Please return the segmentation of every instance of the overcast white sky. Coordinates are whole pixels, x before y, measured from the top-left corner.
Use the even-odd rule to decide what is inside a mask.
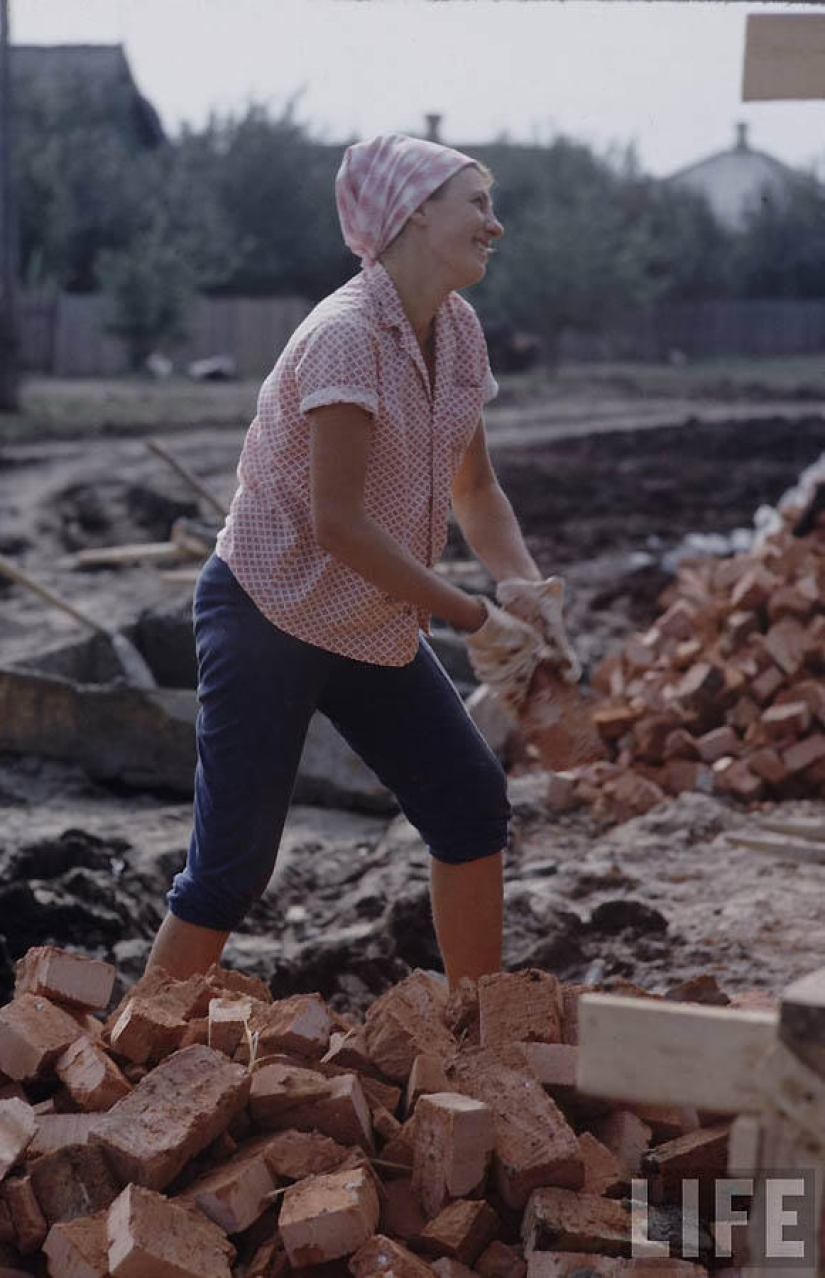
[[[277,110],[295,90],[303,90],[297,116],[331,142],[391,130],[421,132],[426,110],[444,114],[443,140],[458,145],[491,140],[505,132],[513,141],[546,140],[562,132],[600,149],[635,141],[643,168],[659,176],[732,144],[735,120],[749,121],[751,144],[791,163],[825,169],[825,101],[752,103],[740,102],[746,13],[751,12],[825,12],[825,6],[638,0],[378,0],[11,0],[12,38],[17,43],[123,42],[139,88],[157,108],[167,129],[174,134],[183,120],[202,125],[211,110],[239,111],[251,100],[270,102]]]

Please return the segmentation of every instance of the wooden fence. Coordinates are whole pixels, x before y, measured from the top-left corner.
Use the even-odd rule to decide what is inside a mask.
[[[110,313],[105,299],[97,295],[63,294],[52,297],[23,293],[18,302],[18,346],[22,370],[61,376],[95,377],[116,375],[126,370],[127,361],[123,343],[107,331]],[[302,298],[199,298],[190,318],[190,333],[187,340],[166,351],[180,369],[192,360],[217,355],[233,356],[240,376],[257,377],[269,371],[292,332],[310,310],[310,303]]]
[[[574,359],[633,359],[663,361],[678,352],[691,359],[745,356],[782,356],[825,353],[825,299],[806,301],[719,301],[663,307],[644,313],[631,313],[604,335],[588,336],[568,332],[562,343],[561,356]],[[104,299],[95,295],[64,294],[54,297],[24,293],[19,302],[19,348],[23,371],[78,377],[112,376],[126,370],[126,357],[122,342],[107,332],[108,310]],[[269,371],[289,337],[310,309],[310,303],[300,298],[200,298],[192,314],[189,339],[168,352],[180,369],[194,359],[221,354],[233,356],[240,376],[258,377]]]

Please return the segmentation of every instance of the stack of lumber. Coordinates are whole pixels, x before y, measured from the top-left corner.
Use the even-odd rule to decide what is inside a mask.
[[[552,779],[549,798],[558,809],[589,801],[605,816],[621,820],[645,811],[669,795],[695,790],[725,794],[745,802],[819,796],[825,791],[825,528],[814,527],[805,538],[792,536],[789,516],[785,526],[747,553],[725,559],[683,561],[676,578],[659,600],[664,610],[648,632],[632,634],[618,653],[608,655],[594,671],[593,682],[598,698],[592,718],[604,744],[606,759]]]
[[[0,1274],[85,1278],[272,1278],[276,1275],[525,1278],[562,1278],[580,1268],[613,1278],[650,1272],[631,1252],[630,1178],[647,1178],[651,1235],[672,1236],[682,1174],[703,1182],[726,1173],[730,1120],[660,1105],[615,1105],[576,1092],[579,996],[586,990],[538,970],[493,975],[449,993],[442,977],[418,971],[377,998],[362,1021],[333,1015],[316,993],[275,1001],[262,982],[218,967],[181,983],[156,970],[138,983],[103,1023],[116,972],[109,965],[46,946],[20,960],[14,999],[0,1010]],[[656,1261],[663,1274],[698,1278],[706,1271],[673,1248],[673,1259]],[[710,978],[670,994],[672,998],[725,1000]]]

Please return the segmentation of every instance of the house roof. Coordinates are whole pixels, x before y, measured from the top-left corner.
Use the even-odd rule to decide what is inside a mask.
[[[748,142],[746,125],[737,125],[737,139],[733,147],[710,155],[675,172],[666,179],[671,184],[692,190],[704,197],[720,222],[734,230],[743,225],[748,210],[758,203],[780,199],[795,176],[795,170],[768,153],[751,148]]]
[[[80,82],[93,93],[107,99],[124,93],[129,107],[129,122],[139,145],[149,147],[165,142],[165,134],[158,113],[152,105],[138,90],[122,45],[73,45],[12,45],[10,51],[13,83],[51,90],[62,82]]]

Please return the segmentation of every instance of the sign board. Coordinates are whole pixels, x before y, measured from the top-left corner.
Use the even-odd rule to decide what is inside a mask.
[[[749,14],[747,20],[742,99],[746,101],[787,99],[825,99],[825,14]]]

